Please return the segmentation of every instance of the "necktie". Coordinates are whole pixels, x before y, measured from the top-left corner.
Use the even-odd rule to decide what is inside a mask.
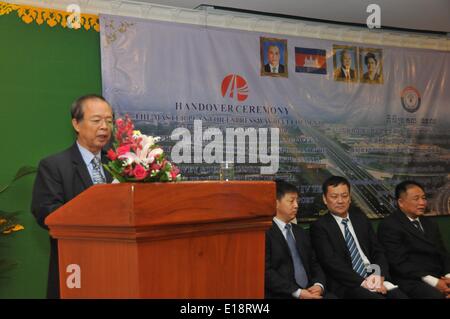
[[[92,175],[93,184],[98,184],[105,183],[105,180],[103,176],[101,171],[100,162],[98,158],[94,156],[95,157],[91,160],[92,168],[93,166]]]
[[[276,67],[272,67],[272,73],[276,73]]]
[[[361,276],[365,278],[367,276],[366,271],[366,269],[361,256],[356,245],[356,243],[348,227],[348,219],[343,219],[341,223],[344,225],[345,241],[350,253],[352,265],[352,268]]]
[[[413,220],[412,223],[415,227],[416,228],[423,233],[424,231],[420,224],[421,223],[417,220]]]
[[[285,227],[287,231],[287,235],[286,237],[288,245],[290,250],[294,265],[295,279],[297,284],[302,288],[306,288],[308,283],[307,275],[302,262],[299,254],[296,247],[295,240],[291,231],[292,225],[288,223]]]

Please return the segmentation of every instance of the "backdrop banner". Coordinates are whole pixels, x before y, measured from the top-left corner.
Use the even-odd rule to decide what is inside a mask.
[[[100,15],[103,94],[120,117],[128,113],[142,133],[161,136],[163,146],[188,180],[219,179],[222,162],[234,162],[232,178],[242,180],[260,180],[285,179],[297,185],[301,193],[300,219],[311,220],[324,213],[325,207],[322,202],[321,183],[332,174],[346,176],[352,184],[353,209],[360,209],[371,218],[383,217],[394,210],[393,189],[401,180],[412,179],[425,185],[429,200],[428,215],[449,215],[450,197],[449,165],[450,91],[450,53],[446,52],[340,42],[169,22],[154,21],[106,15]]]

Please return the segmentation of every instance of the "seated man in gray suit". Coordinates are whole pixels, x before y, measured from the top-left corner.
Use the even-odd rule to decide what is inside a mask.
[[[324,294],[325,290],[325,277],[321,268],[317,262],[309,240],[309,235],[299,226],[291,222],[296,218],[299,196],[296,187],[289,183],[282,181],[277,181],[276,190],[277,194],[276,209],[276,215],[273,220],[272,226],[266,233],[265,289],[265,298],[290,298],[309,299],[336,298],[330,294]]]
[[[445,247],[437,224],[432,219],[423,216],[425,212],[427,203],[426,196],[423,188],[419,183],[412,181],[405,181],[397,185],[395,192],[398,210],[382,221],[378,230],[378,238],[385,249],[387,258],[390,265],[392,275],[396,280],[401,288],[412,298],[450,298],[450,256]]]

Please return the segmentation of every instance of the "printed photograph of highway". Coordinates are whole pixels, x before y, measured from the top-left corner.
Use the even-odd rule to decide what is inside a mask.
[[[395,127],[365,127],[357,129],[352,129],[347,126],[331,124],[309,125],[307,121],[303,121],[301,127],[302,132],[313,139],[317,146],[325,149],[324,153],[326,168],[330,173],[345,176],[352,183],[352,201],[370,218],[381,218],[396,210],[394,198],[394,189],[396,184],[402,180],[413,179],[423,184],[427,190],[428,204],[428,210],[427,215],[450,215],[450,186],[449,175],[450,169],[449,162],[450,158],[449,141],[438,139],[446,133],[434,128],[419,137],[414,136],[409,128]]]

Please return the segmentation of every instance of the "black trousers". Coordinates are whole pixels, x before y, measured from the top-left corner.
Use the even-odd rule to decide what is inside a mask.
[[[397,280],[398,284],[401,289],[411,298],[416,299],[444,299],[445,295],[435,288],[426,283],[419,280]]]
[[[60,297],[59,277],[58,256],[58,247],[56,239],[50,238],[50,256],[48,276],[47,293],[47,299],[59,299]]]
[[[384,295],[380,293],[372,292],[362,287],[357,287],[355,288],[349,288],[345,289],[344,295],[344,299],[408,299],[408,297],[403,291],[398,288],[393,289],[389,291]]]

